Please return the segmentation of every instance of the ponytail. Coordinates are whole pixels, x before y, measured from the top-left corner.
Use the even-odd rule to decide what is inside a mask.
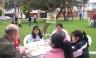
[[[51,39],[51,43],[54,43],[54,47],[52,48],[61,48],[64,52],[64,54],[65,58],[75,58],[73,56],[73,52],[71,44],[69,41],[67,41],[65,37],[58,33],[57,34],[53,34]]]
[[[88,37],[87,37],[85,32],[83,30],[83,36],[85,41],[86,39],[87,45],[89,47]]]
[[[64,50],[65,58],[74,58],[73,53],[72,47],[70,42],[69,41],[65,41],[67,42],[64,42],[64,47],[62,49]]]

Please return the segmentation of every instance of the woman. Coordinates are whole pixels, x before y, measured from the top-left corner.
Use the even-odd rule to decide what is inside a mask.
[[[70,36],[68,34],[67,30],[63,29],[63,25],[60,23],[59,22],[56,26],[56,31],[55,29],[52,33],[52,35],[56,33],[59,33],[65,37],[66,37],[67,40],[70,41]],[[64,36],[64,34],[65,34],[65,35]]]

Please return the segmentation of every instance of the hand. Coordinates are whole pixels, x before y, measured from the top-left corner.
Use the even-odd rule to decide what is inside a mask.
[[[16,47],[16,52],[19,52],[20,48],[18,47]]]
[[[34,43],[35,42],[38,40],[34,39]]]
[[[34,42],[39,41],[41,40],[39,39],[34,39]]]
[[[22,53],[20,54],[25,55],[25,51],[26,49],[27,48],[23,47],[21,49],[20,47],[19,53]]]
[[[35,39],[38,41],[40,41],[40,39]]]

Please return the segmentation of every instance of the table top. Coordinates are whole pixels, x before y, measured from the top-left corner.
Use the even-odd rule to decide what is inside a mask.
[[[24,47],[29,48],[24,52],[27,54],[31,54],[33,56],[43,55],[51,49],[50,44],[50,43],[51,42],[47,41],[43,40],[45,41],[40,41],[29,43]]]

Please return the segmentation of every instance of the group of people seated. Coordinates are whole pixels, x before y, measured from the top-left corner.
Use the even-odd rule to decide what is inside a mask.
[[[43,58],[90,58],[88,48],[89,46],[88,39],[85,32],[80,30],[76,30],[71,33],[71,37],[69,36],[67,30],[62,27],[64,26],[60,23],[59,22],[56,26],[56,31],[55,29],[52,33],[51,39],[49,39],[50,41],[50,45],[52,49],[45,54]],[[5,30],[5,35],[1,37],[0,38],[0,48],[1,46],[0,51],[0,58],[22,58],[22,56],[26,56],[25,50],[28,48],[21,47],[23,48],[18,48],[20,43],[19,33],[20,33],[18,26],[14,25],[15,24],[11,24],[7,26]],[[34,26],[32,32],[29,37],[28,43],[42,41],[43,39],[44,41],[43,36],[39,27],[40,26]],[[81,55],[77,54],[79,55],[75,55],[76,50],[77,51],[82,51],[82,53]],[[12,44],[16,45],[15,46],[15,49],[14,46]]]

